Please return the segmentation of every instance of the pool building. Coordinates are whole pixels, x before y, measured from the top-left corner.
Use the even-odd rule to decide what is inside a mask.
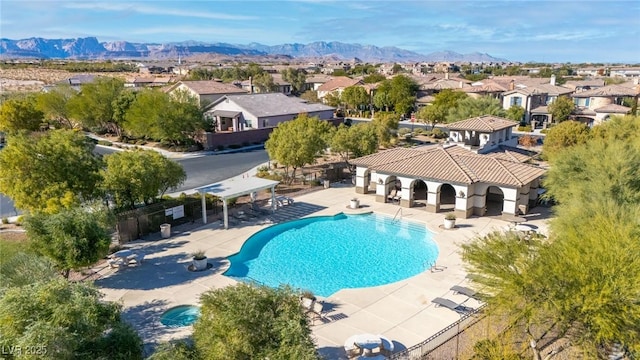
[[[362,194],[375,194],[376,202],[397,202],[400,206],[409,208],[422,207],[431,212],[453,211],[457,217],[466,218],[471,216],[500,215],[507,218],[528,213],[530,207],[534,207],[541,192],[540,181],[546,172],[544,168],[527,163],[532,157],[533,153],[517,148],[517,137],[511,134],[511,129],[518,124],[510,120],[492,116],[482,116],[448,124],[449,138],[445,145],[427,145],[414,148],[395,148],[352,160],[352,164],[356,166],[356,192]]]

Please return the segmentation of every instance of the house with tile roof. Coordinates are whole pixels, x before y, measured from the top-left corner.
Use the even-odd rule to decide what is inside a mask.
[[[205,108],[205,117],[214,123],[216,132],[230,131],[234,132],[275,127],[280,123],[294,119],[301,113],[305,113],[311,116],[315,116],[322,120],[332,120],[335,108],[322,104],[308,103],[302,99],[295,97],[289,97],[281,93],[265,93],[261,94],[225,95]]]
[[[517,147],[518,143],[517,137],[513,135],[512,130],[518,124],[512,120],[490,115],[485,115],[451,123],[446,125],[449,131],[448,141],[464,148],[470,151],[481,154],[494,151],[501,146]]]
[[[185,92],[198,100],[200,106],[204,106],[213,102],[225,95],[240,94],[247,94],[247,91],[234,85],[212,80],[202,80],[200,81],[180,81],[170,87],[165,91],[171,94],[181,92]]]
[[[522,84],[518,86],[513,87],[513,89],[502,94],[502,100],[503,108],[506,110],[513,106],[520,106],[525,109],[524,120],[527,124],[534,120],[537,124],[543,123],[548,123],[552,121],[551,115],[548,111],[547,106],[552,103],[560,96],[567,96],[573,92],[571,89],[555,85],[555,76],[552,76],[548,83],[542,84],[526,85]]]
[[[363,85],[363,81],[359,79],[352,79],[348,77],[344,76],[338,76],[340,77],[335,77],[318,87],[317,91],[317,95],[319,99],[323,100],[326,95],[330,93],[336,93],[341,95],[345,88],[356,85]]]
[[[453,143],[444,145],[427,145],[415,148],[395,148],[352,160],[352,164],[356,166],[356,194],[373,194],[378,202],[398,202],[401,207],[421,209],[432,212],[454,212],[457,217],[464,218],[472,216],[501,216],[508,218],[527,213],[529,209],[537,204],[541,178],[546,173],[545,169],[519,161],[525,156],[510,156],[503,152],[487,154],[477,154]]]
[[[574,119],[588,123],[590,125],[596,125],[606,120],[613,115],[623,115],[630,112],[632,108],[622,105],[625,98],[633,98],[638,99],[640,91],[638,87],[634,88],[621,85],[607,85],[609,86],[600,87],[585,91],[575,93],[571,95],[574,101],[576,108],[572,114]]]

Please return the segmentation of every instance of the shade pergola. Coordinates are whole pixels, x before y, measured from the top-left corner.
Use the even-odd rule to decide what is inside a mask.
[[[233,198],[253,193],[262,190],[271,189],[272,206],[275,206],[275,188],[280,182],[256,177],[249,177],[247,178],[235,178],[199,187],[195,189],[201,194],[203,223],[207,224],[206,205],[205,194],[210,193],[220,198],[223,202],[223,216],[225,229],[228,229],[228,215],[227,200]]]

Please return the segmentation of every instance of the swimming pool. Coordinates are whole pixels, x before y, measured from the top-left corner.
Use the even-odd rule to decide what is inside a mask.
[[[333,216],[311,217],[275,225],[260,231],[249,238],[238,253],[229,257],[231,264],[225,275],[245,281],[256,281],[271,287],[287,284],[295,288],[311,291],[319,296],[328,296],[341,289],[369,287],[397,282],[423,272],[436,262],[438,249],[425,225],[404,220],[395,220],[390,217],[373,213],[357,215],[340,214]]]

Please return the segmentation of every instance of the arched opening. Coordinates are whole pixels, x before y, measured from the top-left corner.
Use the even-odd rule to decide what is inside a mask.
[[[388,176],[385,183],[386,193],[386,202],[398,202],[399,204],[401,192],[401,183],[399,179],[395,176]]]
[[[366,194],[370,192],[375,192],[375,186],[376,185],[371,183],[371,171],[368,169],[366,169],[363,178],[364,178],[363,182],[364,180],[363,186],[364,194]],[[372,189],[370,188],[374,185]]]
[[[456,198],[456,194],[455,190],[452,185],[448,184],[443,184],[440,188],[440,211],[445,211],[454,210],[455,206]]]
[[[411,191],[413,202],[412,207],[426,207],[428,190],[426,183],[419,179],[417,179],[412,182],[411,187]]]
[[[486,205],[486,211],[485,215],[490,216],[498,216],[502,215],[504,204],[504,195],[502,191],[499,187],[495,186],[488,186],[485,197]]]

